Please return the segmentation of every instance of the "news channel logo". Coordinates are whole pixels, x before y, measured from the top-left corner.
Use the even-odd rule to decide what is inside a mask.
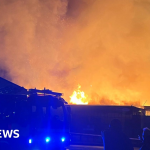
[[[0,138],[19,138],[19,130],[17,129],[15,130],[0,130]]]

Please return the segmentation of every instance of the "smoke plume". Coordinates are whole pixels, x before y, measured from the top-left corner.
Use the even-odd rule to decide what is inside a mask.
[[[52,90],[64,93],[64,98],[69,102],[69,97],[77,87],[79,83],[82,87],[82,89],[88,96],[90,104],[117,104],[142,105],[146,100],[146,104],[150,106],[150,41],[150,0],[104,0],[106,1],[98,0],[6,0],[0,0],[0,76],[12,79],[12,81],[26,88],[38,88],[42,89],[45,87]]]

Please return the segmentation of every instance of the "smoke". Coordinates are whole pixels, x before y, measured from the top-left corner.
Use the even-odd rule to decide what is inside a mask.
[[[6,69],[13,82],[27,88],[48,88],[52,90],[64,93],[64,98],[69,102],[69,97],[78,84],[82,85],[82,90],[87,94],[91,104],[120,104],[141,105],[146,101],[146,105],[150,105],[150,55],[150,16],[150,0],[108,0],[104,1],[98,0],[28,0],[0,0],[0,64],[1,68]]]

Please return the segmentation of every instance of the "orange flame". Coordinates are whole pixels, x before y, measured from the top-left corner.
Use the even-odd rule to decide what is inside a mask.
[[[74,91],[72,95],[69,97],[71,98],[70,101],[71,104],[88,104],[88,101],[86,100],[87,96],[86,97],[84,92],[80,90],[81,86],[79,84],[78,87],[77,91]]]

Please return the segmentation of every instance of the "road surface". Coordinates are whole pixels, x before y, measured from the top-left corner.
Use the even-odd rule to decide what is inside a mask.
[[[75,145],[71,145],[68,150],[103,150],[103,147],[101,146],[89,146]],[[134,148],[134,150],[139,150],[139,148]]]

